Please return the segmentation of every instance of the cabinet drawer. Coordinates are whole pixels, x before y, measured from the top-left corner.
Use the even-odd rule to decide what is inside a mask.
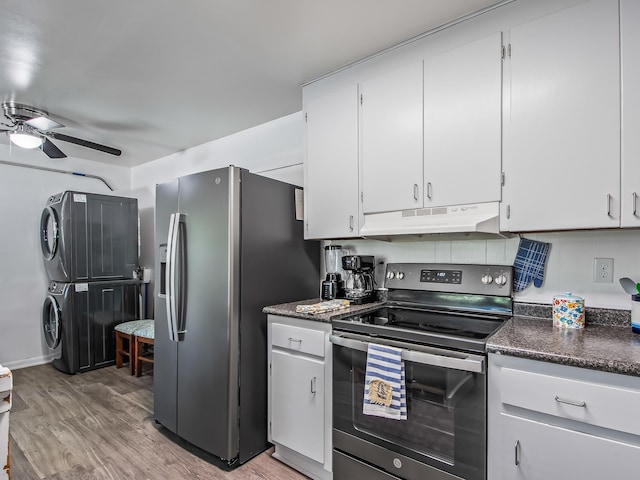
[[[310,329],[281,324],[273,323],[271,333],[271,340],[272,346],[317,356],[324,357],[325,345],[324,332]]]
[[[602,384],[571,380],[562,377],[533,373],[515,369],[503,368],[501,375],[501,402],[506,404],[615,430],[640,435],[640,418],[637,414],[637,409],[640,404],[640,391],[633,390]]]
[[[611,440],[509,415],[501,414],[501,421],[504,431],[500,448],[502,479],[519,480],[589,480],[613,478],[618,479],[626,479],[637,478],[638,460],[640,453],[640,447],[623,442]]]

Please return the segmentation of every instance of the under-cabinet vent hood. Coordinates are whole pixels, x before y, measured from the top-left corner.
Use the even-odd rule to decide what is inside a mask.
[[[499,202],[424,208],[381,213],[364,214],[364,224],[360,231],[360,236],[368,238],[378,238],[390,240],[390,237],[407,235],[414,236],[432,235],[445,236],[449,238],[462,238],[505,237],[499,230]]]

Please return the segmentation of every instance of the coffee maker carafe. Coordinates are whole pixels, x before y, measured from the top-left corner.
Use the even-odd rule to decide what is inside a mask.
[[[375,265],[374,256],[352,255],[342,256],[342,267],[347,273],[345,283],[345,297],[353,304],[362,304],[374,301],[373,272]]]
[[[330,300],[338,298],[345,298],[344,281],[342,277],[341,258],[349,252],[343,249],[341,245],[328,245],[324,247],[325,261],[326,277],[321,286],[321,298],[324,300]]]

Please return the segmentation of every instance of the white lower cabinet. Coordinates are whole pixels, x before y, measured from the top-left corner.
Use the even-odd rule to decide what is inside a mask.
[[[268,315],[268,343],[269,381],[268,392],[269,426],[269,439],[275,446],[274,456],[311,478],[325,480],[332,480],[331,463],[332,447],[331,438],[332,420],[331,397],[331,345],[329,341],[331,324],[300,319]]]
[[[640,451],[640,420],[636,412],[640,401],[640,378],[501,355],[490,354],[488,378],[488,479],[495,480],[589,480],[636,478]]]
[[[637,471],[638,461],[640,457],[640,446],[583,433],[577,431],[527,419],[522,417],[505,414],[501,414],[501,423],[503,430],[502,444],[499,454],[502,459],[501,466],[502,479],[557,480],[623,478],[633,478],[632,472]]]

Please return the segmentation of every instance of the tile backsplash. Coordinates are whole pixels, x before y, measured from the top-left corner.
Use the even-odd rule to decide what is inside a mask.
[[[640,230],[609,230],[605,231],[579,231],[527,234],[523,237],[552,243],[547,261],[544,282],[540,289],[531,285],[515,295],[516,302],[550,304],[554,295],[567,292],[584,297],[586,306],[592,307],[630,310],[630,299],[619,284],[618,278],[628,277],[640,282]],[[426,262],[449,263],[496,264],[512,265],[518,248],[519,240],[517,236],[509,239],[432,241],[409,241],[400,239],[389,242],[374,240],[345,240],[333,242],[341,244],[353,254],[369,254],[385,262]],[[613,283],[593,283],[594,258],[614,258]],[[377,286],[381,287],[384,282],[384,271],[381,265],[376,271]]]

